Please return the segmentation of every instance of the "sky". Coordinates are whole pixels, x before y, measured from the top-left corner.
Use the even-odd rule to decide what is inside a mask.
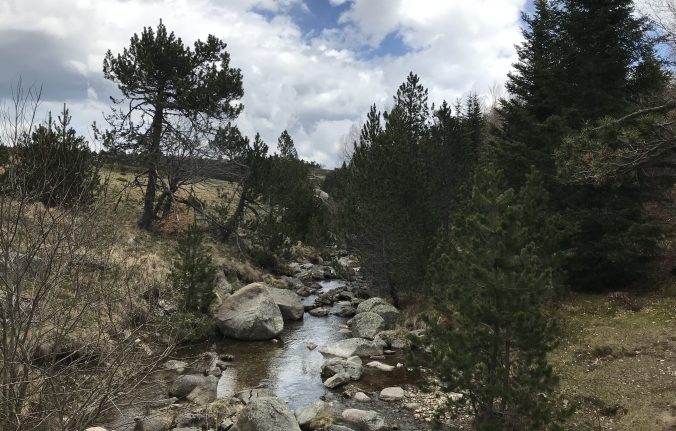
[[[382,110],[389,107],[397,88],[411,71],[419,75],[423,84],[429,89],[431,102],[451,101],[473,92],[489,97],[492,88],[501,87],[515,60],[515,45],[521,41],[520,12],[528,7],[525,0],[90,0],[0,0],[0,103],[5,103],[19,77],[25,85],[43,86],[41,115],[46,116],[46,111],[59,112],[64,102],[69,106],[75,128],[97,148],[89,126],[94,122],[103,126],[103,114],[110,109],[110,97],[118,94],[115,84],[104,79],[101,63],[107,50],[117,53],[129,44],[130,37],[147,26],[156,27],[160,20],[188,45],[211,34],[225,41],[231,57],[231,67],[241,68],[244,85],[244,110],[236,122],[244,134],[252,137],[257,131],[273,149],[282,130],[289,131],[302,158],[333,167],[343,161],[345,144],[351,130],[360,125],[372,103]]]

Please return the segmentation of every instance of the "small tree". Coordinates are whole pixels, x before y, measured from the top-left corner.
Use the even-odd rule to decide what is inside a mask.
[[[430,268],[429,275],[435,314],[427,320],[430,325],[429,342],[432,349],[432,367],[447,391],[466,393],[461,402],[468,403],[475,414],[477,430],[493,430],[558,429],[560,419],[549,396],[558,380],[547,361],[547,353],[554,347],[556,339],[556,325],[546,307],[553,292],[551,270],[538,255],[544,247],[532,240],[541,237],[533,232],[539,223],[529,218],[529,197],[546,195],[535,176],[531,176],[528,184],[518,193],[511,189],[505,189],[505,181],[500,172],[490,166],[478,175],[467,209],[452,219],[451,227],[438,245],[437,256]]]
[[[184,236],[179,239],[176,248],[176,257],[171,274],[172,285],[183,296],[183,306],[185,310],[192,311],[205,312],[214,298],[213,289],[217,270],[213,263],[209,251],[204,244],[204,237],[197,224],[193,223],[188,228]]]
[[[15,157],[10,166],[11,175],[21,179],[25,191],[35,199],[50,207],[59,206],[69,207],[81,203],[91,203],[99,184],[98,167],[93,154],[84,138],[76,133],[70,126],[71,117],[65,104],[56,124],[50,114],[48,122],[35,128],[30,135],[24,136],[15,149]]]

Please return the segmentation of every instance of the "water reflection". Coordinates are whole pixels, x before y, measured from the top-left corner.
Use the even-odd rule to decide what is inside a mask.
[[[241,390],[262,386],[269,387],[279,396],[288,401],[291,408],[311,404],[327,391],[321,382],[320,369],[324,359],[317,349],[310,351],[306,345],[311,342],[321,346],[346,338],[339,330],[339,326],[344,323],[347,319],[332,315],[325,317],[313,317],[306,313],[303,320],[296,322],[287,322],[277,344],[271,341],[257,342],[240,342],[232,340],[222,340],[216,343],[216,348],[219,353],[226,353],[235,355],[235,360],[229,368],[225,370],[219,382],[218,397],[227,397]],[[344,286],[345,282],[332,280],[323,282],[321,291],[327,291]],[[303,299],[304,304],[314,303],[315,295]]]

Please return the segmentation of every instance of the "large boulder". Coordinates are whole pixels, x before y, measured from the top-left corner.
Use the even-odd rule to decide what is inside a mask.
[[[239,431],[300,431],[300,428],[295,418],[294,414],[290,411],[285,402],[275,397],[255,398],[243,409],[238,418],[236,426]]]
[[[270,287],[268,290],[281,312],[284,320],[299,320],[303,318],[304,312],[304,307],[301,301],[301,297],[291,290],[279,289]]]
[[[373,312],[363,312],[356,315],[351,322],[351,327],[353,335],[360,338],[374,339],[377,334],[385,328],[385,320],[380,315]]]
[[[356,427],[360,430],[365,431],[380,431],[386,429],[386,424],[382,415],[378,412],[367,410],[351,409],[343,410],[342,419],[349,424]]]
[[[285,326],[282,314],[271,294],[267,285],[260,283],[253,283],[239,290],[225,299],[218,309],[215,317],[219,328],[223,335],[240,340],[264,340],[271,339],[279,335]]]
[[[369,312],[375,313],[381,316],[385,323],[385,329],[390,329],[394,327],[399,323],[400,317],[400,313],[398,309],[390,304],[384,299],[378,297],[374,297],[360,303],[357,308],[357,314]]]
[[[384,342],[380,341],[374,341],[361,338],[350,338],[348,339],[344,339],[321,348],[320,351],[323,354],[346,358],[354,356],[378,356],[383,355]]]

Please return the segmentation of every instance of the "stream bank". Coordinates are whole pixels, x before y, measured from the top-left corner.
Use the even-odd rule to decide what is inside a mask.
[[[383,343],[386,353],[364,358],[364,363],[376,361],[384,366],[388,371],[364,365],[360,378],[329,390],[322,380],[322,365],[331,355],[321,354],[321,348],[352,337],[347,325],[353,313],[345,313],[346,298],[353,298],[354,306],[362,301],[357,285],[339,280],[322,280],[312,294],[303,298],[302,303],[306,311],[301,320],[285,322],[283,331],[274,339],[265,341],[240,341],[221,337],[178,349],[173,356],[169,369],[157,372],[140,390],[148,402],[120,408],[119,414],[105,422],[106,430],[156,431],[178,429],[193,429],[236,430],[237,416],[255,398],[276,397],[284,401],[290,411],[299,409],[321,403],[322,414],[328,416],[324,424],[314,425],[304,424],[302,429],[334,429],[338,430],[375,429],[424,430],[429,429],[428,423],[431,400],[429,396],[422,398],[414,386],[419,376],[404,367],[403,346]],[[184,376],[205,376],[205,380],[215,387],[213,397],[200,398],[202,406],[169,395],[178,381]],[[383,426],[353,423],[354,428],[348,428],[344,415],[355,410],[377,413],[383,420]],[[390,401],[381,400],[380,391],[391,387],[404,389],[403,398]],[[329,312],[325,315],[313,315],[318,306]],[[334,422],[345,422],[341,425],[330,425]],[[299,291],[307,286],[298,286]]]

